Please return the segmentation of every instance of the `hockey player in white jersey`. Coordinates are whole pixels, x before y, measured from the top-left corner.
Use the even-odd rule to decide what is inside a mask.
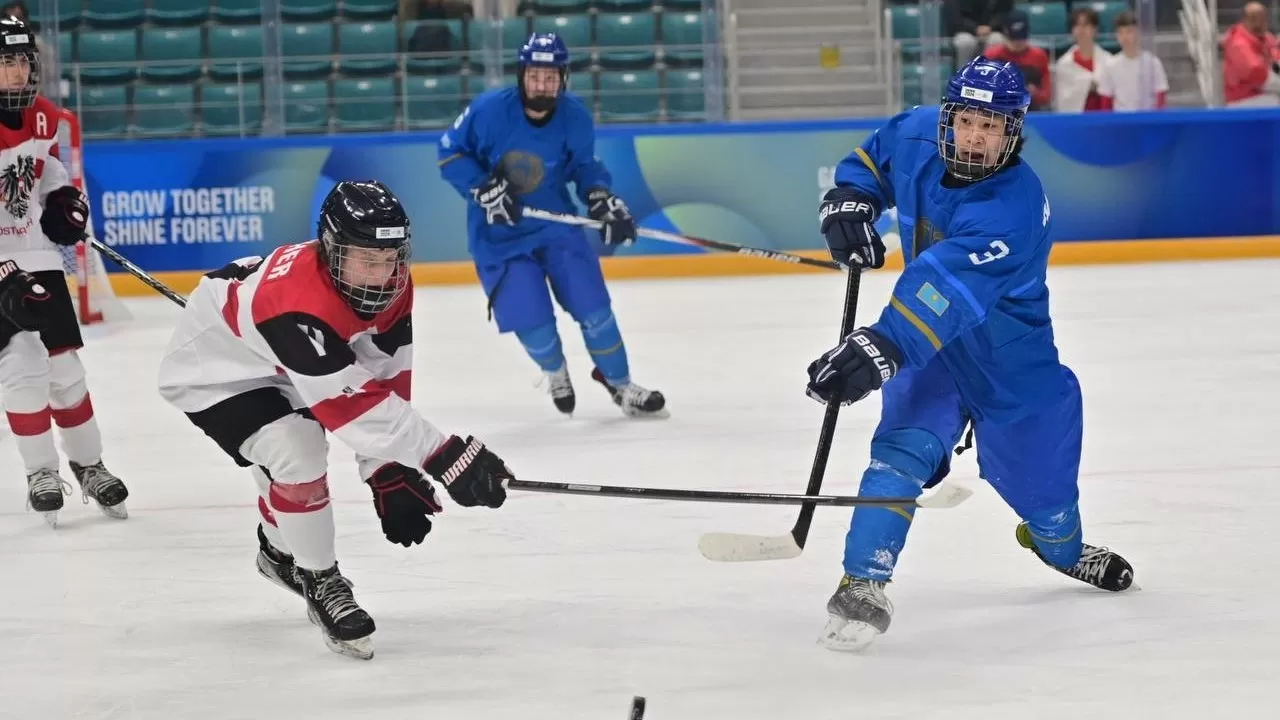
[[[10,260],[27,272],[49,293],[47,314],[36,333],[10,322],[0,322],[0,385],[5,413],[26,469],[29,506],[54,526],[70,486],[59,473],[60,459],[51,427],[56,424],[72,471],[86,503],[93,499],[108,516],[126,518],[127,486],[103,466],[101,438],[78,350],[83,347],[79,324],[57,245],[72,246],[86,238],[88,207],[82,193],[72,185],[57,152],[58,113],[51,101],[39,96],[40,62],[33,32],[26,23],[11,17],[0,19],[0,262]]]
[[[326,430],[354,450],[361,477],[369,484],[386,539],[408,547],[423,541],[441,504],[425,474],[442,483],[458,505],[500,507],[506,498],[505,481],[513,477],[501,459],[473,437],[446,436],[410,406],[413,288],[409,274],[410,222],[398,199],[380,182],[340,182],[322,202],[317,240],[281,247],[265,257],[245,258],[208,274],[194,290],[173,335],[160,368],[160,392],[241,466],[251,468],[259,489],[258,569],[266,578],[302,596],[331,650],[363,659],[372,657],[373,619],[356,604],[350,584],[340,573],[336,561],[333,510],[329,503]]]

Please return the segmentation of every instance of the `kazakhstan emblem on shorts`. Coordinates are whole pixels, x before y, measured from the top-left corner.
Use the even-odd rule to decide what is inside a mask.
[[[532,192],[538,188],[545,176],[545,168],[542,158],[536,154],[518,150],[513,150],[504,154],[499,164],[499,169],[502,174],[513,187],[516,194],[522,195]]]

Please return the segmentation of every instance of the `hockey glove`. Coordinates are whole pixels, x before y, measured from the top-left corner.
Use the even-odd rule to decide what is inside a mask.
[[[820,208],[819,218],[820,227],[834,261],[846,267],[863,269],[883,267],[885,260],[885,246],[873,224],[878,214],[871,200],[849,188],[836,187],[826,193]]]
[[[390,463],[380,466],[367,481],[373,492],[374,503],[386,540],[408,547],[422,542],[431,529],[431,515],[441,511],[442,507],[432,485],[418,470],[398,464]]]
[[[825,404],[836,402],[846,405],[859,401],[872,392],[879,389],[898,372],[902,361],[900,351],[893,343],[867,328],[860,328],[849,335],[842,344],[809,365],[808,369],[809,381],[806,395]]]
[[[471,191],[474,199],[486,211],[486,220],[489,225],[500,223],[510,226],[515,226],[520,217],[520,203],[513,195],[510,185],[506,179],[498,176],[492,176]]]
[[[82,192],[73,186],[63,186],[47,194],[44,203],[40,223],[43,232],[51,242],[63,246],[73,246],[87,237],[86,230],[89,219],[89,208]]]
[[[30,274],[23,270],[12,260],[7,260],[0,264],[0,313],[23,331],[38,331],[44,324],[44,320],[50,309],[50,295],[46,288]]]
[[[502,460],[477,440],[470,436],[464,441],[453,435],[425,464],[426,472],[443,484],[454,501],[465,507],[480,505],[498,509],[506,499],[505,481],[515,478]]]
[[[588,193],[588,214],[591,219],[603,223],[600,231],[603,243],[609,246],[630,246],[635,242],[637,232],[635,220],[623,200],[605,188],[595,188]]]

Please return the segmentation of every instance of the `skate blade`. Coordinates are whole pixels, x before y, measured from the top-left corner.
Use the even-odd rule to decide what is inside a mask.
[[[99,508],[104,515],[110,518],[121,520],[128,518],[128,511],[123,501],[113,506],[107,506],[99,505]]]
[[[851,621],[831,614],[818,643],[829,650],[840,652],[860,652],[872,644],[881,633],[869,624],[859,621]]]
[[[40,513],[42,516],[44,521],[49,528],[53,529],[57,529],[59,511],[45,511]]]
[[[293,587],[274,573],[273,569],[269,566],[263,567],[263,561],[260,554],[257,564],[258,573],[266,580],[298,597],[304,597],[300,588]]]
[[[322,630],[322,634],[329,649],[336,653],[362,660],[370,660],[374,654],[372,636],[351,640],[340,640],[330,636]]]
[[[655,411],[647,411],[637,408],[622,408],[623,414],[627,417],[637,419],[666,419],[670,417],[669,409],[665,408]]]

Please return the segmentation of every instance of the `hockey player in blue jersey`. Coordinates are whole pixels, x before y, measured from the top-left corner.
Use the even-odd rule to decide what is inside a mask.
[[[551,294],[579,325],[595,366],[591,377],[607,389],[615,403],[629,416],[665,416],[664,395],[631,382],[626,352],[597,255],[582,228],[521,217],[524,206],[571,214],[576,212],[567,184],[572,182],[590,217],[603,223],[601,238],[608,245],[629,246],[636,238],[636,224],[625,203],[610,191],[612,177],[594,153],[594,126],[590,110],[567,90],[570,55],[562,39],[553,34],[535,34],[520,48],[518,86],[488,91],[476,97],[439,141],[439,165],[443,176],[468,202],[469,249],[499,332],[515,334],[528,354],[546,374],[555,406],[570,415],[577,404],[555,319]]]
[[[941,106],[917,107],[892,119],[841,162],[820,210],[821,229],[834,259],[856,271],[883,266],[885,249],[873,225],[882,211],[897,206],[906,266],[877,322],[857,330],[809,366],[808,395],[822,402],[853,403],[881,389],[883,412],[871,443],[871,461],[861,480],[860,495],[916,497],[948,475],[950,451],[971,424],[981,474],[1021,519],[1015,539],[1053,569],[1102,589],[1118,592],[1131,586],[1134,570],[1118,553],[1083,543],[1077,481],[1082,439],[1081,391],[1073,372],[1059,361],[1050,318],[1046,275],[1050,244],[1051,207],[1036,173],[1019,157],[1022,125],[1031,98],[1015,65],[978,57],[950,78]],[[829,619],[820,641],[834,650],[860,650],[888,629],[893,609],[885,594],[914,515],[912,509],[858,508],[854,513],[846,540],[842,581],[827,606]]]

